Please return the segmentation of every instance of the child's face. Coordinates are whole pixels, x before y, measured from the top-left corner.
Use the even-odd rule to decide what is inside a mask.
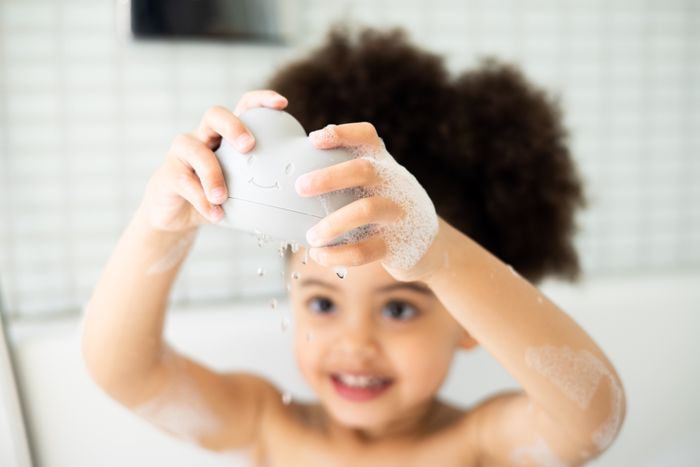
[[[304,266],[301,253],[296,253],[289,262],[290,299],[295,319],[295,353],[301,372],[312,387],[327,411],[339,422],[350,427],[377,430],[389,430],[413,414],[420,415],[432,400],[447,374],[455,349],[469,346],[474,343],[427,287],[420,283],[397,282],[377,262],[349,269],[344,279],[340,279],[332,269],[321,267],[310,258]]]

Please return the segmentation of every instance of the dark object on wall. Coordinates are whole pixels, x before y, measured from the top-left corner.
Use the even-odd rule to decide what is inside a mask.
[[[284,0],[131,0],[131,28],[133,35],[137,38],[213,39],[230,40],[240,40],[252,42],[280,42],[284,40],[283,24],[285,17]]]

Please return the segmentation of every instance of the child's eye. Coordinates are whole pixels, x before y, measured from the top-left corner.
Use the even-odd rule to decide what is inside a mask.
[[[414,307],[406,302],[396,301],[391,301],[386,304],[382,310],[383,315],[394,320],[398,320],[403,321],[411,319],[418,315],[418,310]]]
[[[328,314],[334,311],[335,307],[334,303],[329,299],[325,297],[314,297],[309,300],[308,305],[311,310],[317,313],[322,314]]]

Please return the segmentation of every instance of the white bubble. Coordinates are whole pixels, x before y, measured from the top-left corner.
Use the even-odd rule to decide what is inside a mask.
[[[278,303],[277,299],[273,298],[270,301],[270,308],[273,310],[277,309]]]
[[[553,346],[545,346],[536,348],[527,348],[525,358],[527,364],[548,379],[564,393],[567,397],[575,402],[582,410],[587,408],[604,374],[601,370],[602,362],[588,351],[575,352],[569,347],[558,348]]]
[[[619,431],[622,421],[623,395],[621,386],[612,372],[605,363],[587,350],[581,350],[577,352],[566,346],[560,348],[549,345],[536,348],[527,348],[525,358],[527,364],[548,379],[583,410],[588,408],[591,401],[602,381],[607,381],[610,394],[610,409],[609,416],[593,434],[591,438],[601,451],[607,448]]]
[[[220,416],[210,406],[192,381],[183,362],[183,358],[172,349],[166,345],[163,355],[163,362],[169,369],[171,376],[165,385],[156,396],[134,407],[133,412],[137,415],[175,436],[185,440],[196,442],[204,437],[213,435],[222,429]]]
[[[528,445],[521,446],[514,449],[511,454],[511,459],[517,466],[526,466],[535,465],[541,467],[567,467],[566,463],[559,459],[546,442],[541,436],[537,436],[534,442]]]
[[[302,264],[305,265],[308,263],[309,253],[309,248],[305,248],[304,250],[304,254],[302,260]]]
[[[265,273],[265,269],[261,267],[260,266],[257,270],[257,274],[259,277],[263,277]]]
[[[263,247],[270,240],[269,236],[265,234],[258,230],[255,230],[254,233],[256,237],[258,247]]]
[[[602,451],[606,449],[614,440],[620,429],[622,423],[623,401],[623,391],[621,386],[612,374],[608,373],[607,376],[609,383],[609,387],[611,398],[611,412],[608,418],[592,435],[592,439],[598,448]]]
[[[288,405],[291,404],[292,400],[292,396],[291,393],[285,391],[282,396],[282,401],[284,405]]]
[[[286,332],[289,327],[290,323],[289,318],[285,317],[282,317],[280,324],[282,332]]]
[[[395,161],[383,146],[378,150],[369,147],[357,148],[353,151],[356,157],[371,161],[382,183],[369,187],[361,187],[361,197],[379,196],[389,198],[402,208],[404,215],[400,221],[379,227],[374,227],[355,236],[363,237],[368,234],[380,233],[387,246],[387,255],[383,262],[390,267],[408,271],[421,259],[431,244],[438,230],[438,220],[433,203],[424,189],[411,173]],[[363,238],[352,238],[356,241]]]
[[[313,133],[313,137],[317,142],[322,143],[326,146],[333,145],[337,143],[338,137],[335,124],[330,124],[323,128]]]
[[[298,280],[301,276],[299,272],[295,271],[293,272],[292,273],[292,278],[296,280]]]

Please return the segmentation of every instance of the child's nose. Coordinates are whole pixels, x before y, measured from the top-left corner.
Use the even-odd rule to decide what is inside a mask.
[[[363,322],[357,322],[348,326],[340,336],[337,342],[338,348],[345,356],[353,358],[369,360],[375,358],[379,351],[379,346],[373,329],[371,323]]]

